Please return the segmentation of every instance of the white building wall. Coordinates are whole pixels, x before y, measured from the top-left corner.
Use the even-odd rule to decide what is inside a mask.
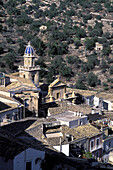
[[[106,100],[102,100],[106,103],[108,103],[108,110],[111,111],[113,110],[113,105],[110,101]]]
[[[65,121],[59,120],[61,123],[61,125],[66,125],[71,128],[73,127],[77,127],[78,126],[87,124],[88,120],[87,122],[87,117],[79,117],[78,119],[70,121]]]
[[[97,106],[95,107],[99,106],[99,98],[95,96],[94,99],[94,106]]]
[[[10,92],[0,91],[0,94],[3,95],[10,97]]]
[[[7,99],[2,97],[0,97],[0,101],[4,102],[2,103],[7,103],[18,104],[18,103],[12,100]]]
[[[69,156],[69,144],[64,144],[66,145],[61,145],[61,152],[65,154],[67,156]],[[53,146],[54,148],[60,152],[60,145],[58,146]]]
[[[28,149],[22,152],[14,158],[14,160],[13,164],[14,170],[25,170],[26,168],[26,162],[30,162],[31,160],[32,164],[32,170],[39,170],[41,169],[40,164],[41,166],[41,159],[42,161],[45,157],[45,152],[37,150],[30,148],[28,148]],[[38,160],[37,162],[36,164],[36,160]]]
[[[57,121],[60,121],[61,125],[65,125],[69,126],[69,122],[59,120]]]

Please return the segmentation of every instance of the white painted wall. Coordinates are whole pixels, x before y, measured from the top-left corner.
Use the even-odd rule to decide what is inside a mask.
[[[13,164],[14,170],[25,170],[26,168],[26,163],[27,161],[31,161],[32,163],[32,170],[39,170],[41,169],[40,164],[41,166],[41,160],[44,160],[45,156],[45,152],[37,150],[30,148],[28,148],[28,149],[22,152],[14,158]],[[37,158],[38,160],[37,165],[35,162]]]
[[[99,98],[95,96],[94,99],[94,106],[97,106],[95,107],[99,106]]]
[[[108,103],[108,110],[111,111],[113,110],[113,105],[110,101],[106,100],[102,100],[107,103]]]
[[[61,145],[61,152],[65,154],[67,156],[69,156],[69,144],[64,144],[66,145]],[[60,151],[60,145],[58,146],[53,146],[56,150]]]
[[[110,120],[110,126],[113,126],[113,120]]]
[[[69,122],[63,121],[58,119],[59,122],[60,120],[61,125],[65,125],[69,126]]]
[[[10,82],[14,82],[19,80],[12,78],[11,79],[10,77]]]
[[[48,108],[48,116],[50,116],[50,112]]]
[[[0,96],[0,101],[4,103],[7,103],[18,104],[16,101],[8,99],[1,97]]]
[[[53,132],[55,133],[46,133],[46,137],[48,138],[57,137],[63,136],[64,135],[60,132],[55,132],[57,133]]]
[[[10,92],[0,91],[0,94],[3,95],[10,97]]]

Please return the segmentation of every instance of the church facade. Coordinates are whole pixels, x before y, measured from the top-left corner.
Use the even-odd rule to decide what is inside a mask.
[[[25,118],[26,116],[25,110],[27,109],[32,112],[34,116],[38,116],[38,108],[39,94],[40,90],[39,85],[39,75],[40,67],[39,65],[35,65],[35,60],[36,62],[37,57],[35,57],[35,53],[33,47],[32,47],[29,42],[25,50],[24,57],[23,55],[24,60],[24,64],[21,66],[19,66],[19,72],[14,73],[10,74],[4,75],[4,77],[8,77],[9,79],[9,84],[5,87],[10,94],[10,96],[14,97],[18,100],[23,103],[23,116],[21,117]]]

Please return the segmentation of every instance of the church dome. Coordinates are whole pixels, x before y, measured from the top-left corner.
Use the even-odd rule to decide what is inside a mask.
[[[25,54],[32,54],[33,56],[34,51],[32,46],[31,46],[29,41],[28,45],[25,50]]]

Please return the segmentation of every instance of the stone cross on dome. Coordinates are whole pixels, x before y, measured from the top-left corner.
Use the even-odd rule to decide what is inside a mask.
[[[30,40],[28,43],[28,46],[31,46]]]

